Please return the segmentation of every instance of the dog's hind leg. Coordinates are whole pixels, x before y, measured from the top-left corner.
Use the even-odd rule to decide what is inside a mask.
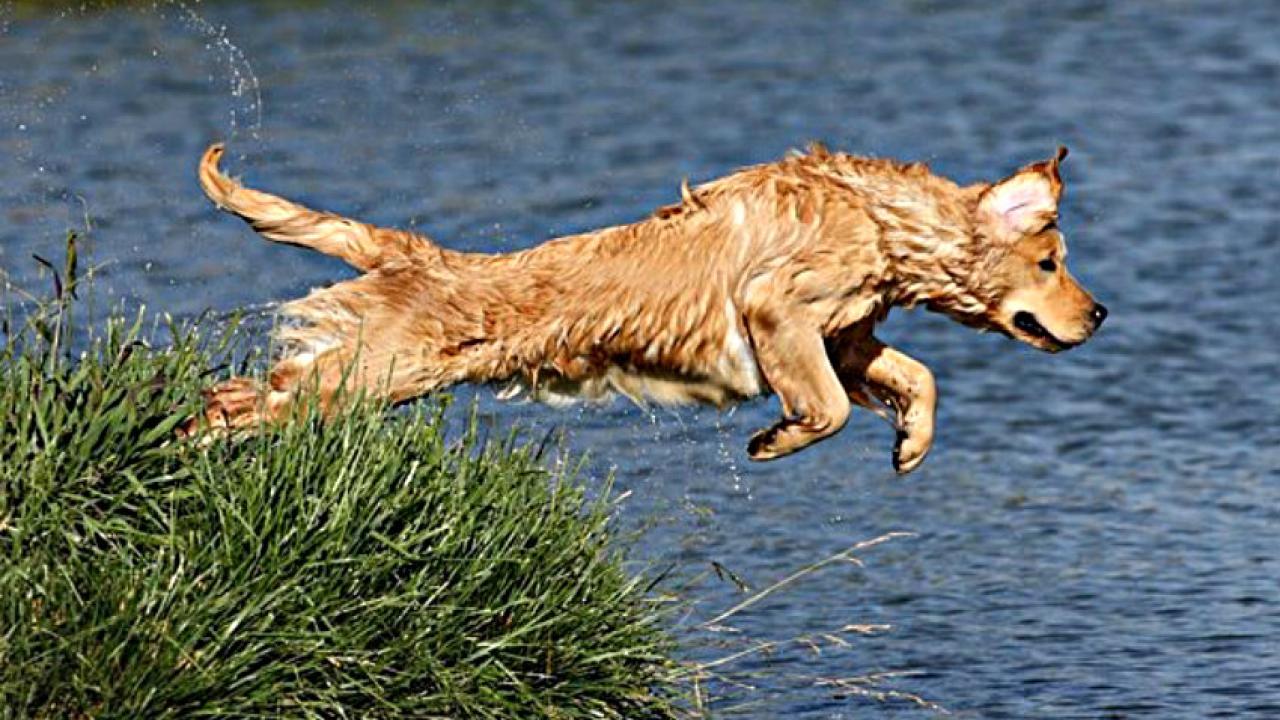
[[[749,442],[748,453],[753,460],[769,460],[794,452],[837,432],[845,425],[851,410],[851,404],[827,355],[824,339],[819,331],[794,318],[749,318],[748,325],[760,368],[767,382],[778,395],[782,403],[784,418],[774,426],[756,433]]]
[[[892,462],[896,471],[904,475],[919,466],[931,448],[934,432],[937,397],[936,384],[931,371],[919,361],[881,342],[873,336],[850,334],[836,340],[834,350],[839,377],[852,398],[866,389],[895,410],[898,437]]]
[[[347,401],[355,399],[396,403],[412,399],[439,387],[459,381],[462,374],[447,366],[431,371],[424,369],[412,353],[396,356],[354,340],[317,355],[301,354],[281,359],[271,368],[266,382],[244,377],[231,378],[204,391],[204,412],[185,423],[179,434],[189,436],[204,432],[231,432],[256,429],[262,425],[284,421],[313,407],[321,416],[328,417],[339,411]]]
[[[340,407],[340,399],[345,396],[338,390],[350,390],[351,395],[362,392],[377,397],[378,393],[369,393],[355,381],[346,382],[344,373],[351,365],[341,362],[336,352],[318,360],[292,358],[280,361],[272,368],[267,382],[245,377],[233,377],[204,391],[204,409],[200,415],[188,420],[178,433],[184,437],[204,433],[234,432],[257,429],[264,425],[283,421],[306,410],[310,401],[322,416],[329,416]]]
[[[270,240],[306,247],[337,257],[364,271],[376,268],[390,261],[442,252],[440,248],[424,236],[410,232],[378,227],[330,213],[313,210],[280,197],[246,187],[223,173],[219,168],[224,146],[216,144],[209,147],[201,160],[198,173],[201,186],[215,204],[245,220],[258,232]]]
[[[413,303],[433,284],[405,267],[397,272],[386,268],[324,289],[282,307],[283,323],[274,331],[279,354],[265,381],[234,377],[206,391],[204,412],[184,428],[187,435],[206,429],[235,431],[286,420],[313,406],[323,415],[330,416],[352,398],[398,403],[468,378],[478,346],[455,352],[443,351],[435,316],[424,320],[415,315]]]

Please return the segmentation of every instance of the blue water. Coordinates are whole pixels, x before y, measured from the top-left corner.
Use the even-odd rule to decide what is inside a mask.
[[[122,301],[181,316],[265,305],[351,275],[339,262],[264,242],[203,200],[191,170],[207,141],[229,140],[232,170],[265,189],[380,223],[420,227],[456,249],[512,250],[567,232],[635,219],[676,198],[681,177],[704,180],[818,138],[847,151],[922,160],[962,181],[991,179],[1067,144],[1065,218],[1073,271],[1112,309],[1112,319],[1090,345],[1053,357],[919,313],[896,313],[880,334],[933,367],[942,392],[938,445],[921,470],[902,479],[890,471],[891,428],[868,416],[856,418],[838,437],[785,461],[760,465],[745,460],[745,438],[779,413],[775,401],[759,401],[722,416],[712,411],[644,411],[621,404],[583,411],[500,404],[478,393],[489,423],[564,429],[570,450],[590,453],[592,475],[616,474],[622,527],[653,525],[641,538],[636,561],[676,562],[687,576],[719,561],[758,590],[857,541],[895,530],[914,533],[802,579],[728,620],[740,634],[690,629],[744,598],[731,582],[702,582],[692,616],[680,626],[687,660],[709,661],[758,641],[780,641],[777,649],[719,667],[752,689],[711,680],[721,713],[763,718],[929,717],[939,713],[907,693],[963,717],[1280,717],[1280,155],[1280,3],[983,2],[626,4],[605,6],[564,1],[530,7],[506,2],[353,8],[336,3],[224,3],[91,13],[30,13],[0,2],[0,267],[22,286],[47,286],[29,255],[58,256],[65,230],[87,226],[101,302]],[[881,674],[874,696],[840,691],[821,681]],[[845,633],[846,648],[821,635],[851,623],[891,626],[869,636]]]

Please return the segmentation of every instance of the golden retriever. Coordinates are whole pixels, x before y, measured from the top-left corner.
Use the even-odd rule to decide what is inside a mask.
[[[892,464],[902,474],[919,466],[933,442],[936,394],[933,376],[923,364],[876,339],[872,331],[893,307],[922,305],[974,328],[998,331],[1051,353],[1085,342],[1108,314],[1067,272],[1064,239],[1056,224],[1063,185],[1058,168],[1066,148],[995,183],[959,185],[921,165],[832,153],[818,144],[779,161],[747,168],[697,187],[681,186],[681,200],[637,222],[553,240],[510,254],[465,253],[444,248],[423,235],[368,225],[242,186],[219,170],[222,145],[210,146],[199,165],[199,179],[209,198],[271,240],[303,246],[343,259],[364,273],[284,305],[281,313],[293,322],[276,332],[282,350],[265,383],[235,377],[207,391],[205,412],[185,430],[239,429],[287,419],[312,390],[329,413],[348,387],[398,403],[461,382],[507,382],[504,396],[519,394],[550,402],[624,395],[638,402],[728,404],[772,392],[780,397],[783,418],[750,438],[749,457],[763,461],[792,453],[840,431],[855,404],[880,412],[899,429]]]

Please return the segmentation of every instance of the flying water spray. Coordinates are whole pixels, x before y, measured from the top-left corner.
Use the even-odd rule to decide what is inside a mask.
[[[207,50],[220,52],[226,58],[230,93],[233,98],[244,103],[243,108],[233,104],[229,112],[230,130],[228,140],[235,140],[242,125],[247,123],[247,131],[254,140],[259,140],[263,114],[260,82],[248,58],[242,50],[228,38],[226,25],[215,25],[203,17],[190,5],[182,0],[164,0],[166,4],[179,11],[183,24],[205,38]]]

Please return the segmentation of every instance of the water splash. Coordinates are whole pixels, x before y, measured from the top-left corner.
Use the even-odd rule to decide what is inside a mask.
[[[243,107],[244,113],[249,118],[247,128],[249,134],[255,141],[260,139],[263,111],[260,82],[246,54],[228,38],[226,25],[214,25],[183,0],[166,0],[167,4],[179,11],[184,26],[206,37],[206,50],[220,50],[226,58],[229,75],[231,96],[237,100],[246,99],[248,104]],[[236,139],[241,126],[239,110],[234,104],[228,113],[231,131],[228,139]]]
[[[191,4],[183,0],[160,0],[152,5],[152,9],[159,9],[162,5],[170,7],[179,12],[182,24],[205,38],[207,50],[221,51],[226,59],[229,74],[231,97],[248,102],[241,108],[233,107],[229,112],[231,137],[235,138],[243,123],[253,139],[259,139],[263,116],[263,108],[260,82],[247,56],[240,47],[230,40],[226,26],[213,24],[197,11],[193,5],[199,5],[199,0]],[[11,0],[0,2],[0,36],[7,35],[16,13],[15,3]],[[58,13],[58,18],[66,18],[73,13],[82,14],[87,10],[82,5],[79,9],[63,10]],[[153,49],[152,57],[160,57],[159,49]],[[0,84],[0,98],[6,89]],[[242,121],[242,117],[248,117],[247,121]]]
[[[195,61],[207,72],[208,95],[222,100],[229,126],[222,123],[224,139],[249,138],[259,142],[264,114],[260,81],[245,52],[232,40],[227,27],[207,20],[199,0],[157,0],[131,7],[127,15],[112,20],[145,25],[152,43],[137,52],[111,52],[111,46],[98,52],[93,44],[77,55],[75,70],[43,83],[10,82],[0,76],[0,147],[9,158],[8,174],[25,174],[24,182],[8,183],[1,194],[6,204],[21,208],[20,222],[0,231],[0,243],[22,233],[26,243],[57,242],[67,228],[76,227],[85,243],[83,247],[92,258],[95,241],[90,214],[94,208],[91,188],[77,186],[85,178],[72,170],[83,154],[107,137],[119,120],[114,116],[96,117],[92,105],[82,106],[82,99],[96,94],[76,92],[83,84],[134,83],[157,63],[167,63],[169,54],[178,54],[180,62]],[[81,22],[106,9],[100,4],[84,3],[37,15],[32,20],[53,27],[49,32],[77,37]],[[19,2],[0,0],[0,36],[5,43],[22,30],[25,16]],[[39,142],[51,134],[64,133],[84,143],[77,153],[74,143],[50,147]],[[145,274],[152,271],[145,244],[133,245],[133,261]],[[121,289],[109,281],[99,284],[97,292],[105,297],[115,297]],[[30,271],[19,269],[17,276],[25,282]],[[30,43],[30,37],[21,35],[12,42]],[[143,159],[134,155],[130,163],[136,168]],[[173,202],[168,197],[151,199],[159,203]]]
[[[745,491],[746,500],[753,500],[752,489],[746,485],[733,451],[733,436],[732,429],[726,426],[724,421],[726,414],[718,412],[715,417],[715,429],[717,437],[717,456],[728,471],[732,479],[733,492],[741,494]],[[736,408],[732,408],[728,415],[731,415]]]

